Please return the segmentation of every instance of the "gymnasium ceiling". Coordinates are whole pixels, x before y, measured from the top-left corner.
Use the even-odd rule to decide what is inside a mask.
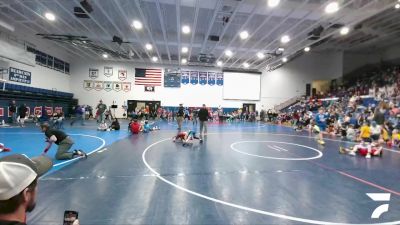
[[[0,0],[0,19],[19,29],[24,29],[35,34],[69,35],[81,37],[67,37],[51,36],[50,39],[57,39],[57,44],[75,57],[91,58],[95,60],[100,60],[105,52],[109,55],[108,60],[124,61],[179,66],[183,64],[182,59],[188,59],[188,66],[215,66],[219,60],[224,68],[232,69],[243,68],[244,63],[248,63],[249,68],[254,69],[275,68],[281,64],[283,56],[290,60],[304,53],[303,49],[308,46],[312,50],[328,49],[357,50],[373,45],[387,44],[400,38],[400,10],[394,7],[399,0],[338,0],[340,10],[335,13],[327,14],[324,8],[334,0],[281,0],[277,7],[269,7],[266,0],[88,0],[93,9],[88,18],[84,19],[74,16],[73,7],[81,7],[80,0]],[[351,32],[344,37],[339,34],[342,26],[348,26]],[[133,19],[143,23],[143,28],[139,30],[132,28]],[[55,14],[55,21],[49,21],[44,16],[47,11]],[[248,31],[248,39],[243,40],[238,36],[241,31]],[[291,40],[284,45],[280,40],[283,35],[289,35]],[[185,25],[190,26],[190,34],[184,34],[181,27]],[[125,43],[112,42],[113,36],[121,38]],[[228,49],[234,53],[231,57],[226,56],[224,51]],[[210,35],[219,36],[219,41],[210,40]],[[262,60],[256,56],[260,51],[266,56]],[[153,49],[148,51],[145,47],[147,43],[152,44]],[[183,46],[188,48],[188,53],[182,53]],[[283,53],[277,50],[280,46],[284,48]],[[157,62],[152,61],[153,56],[157,58]]]

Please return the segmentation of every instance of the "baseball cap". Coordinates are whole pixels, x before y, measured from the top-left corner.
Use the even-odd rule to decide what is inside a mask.
[[[33,182],[36,178],[41,176],[47,172],[52,168],[53,164],[51,159],[45,156],[34,157],[30,159],[26,156],[21,154],[13,154],[0,158],[0,200],[7,200],[15,196],[21,192]]]

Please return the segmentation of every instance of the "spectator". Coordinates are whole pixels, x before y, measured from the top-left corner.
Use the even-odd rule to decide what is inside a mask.
[[[203,104],[203,107],[199,110],[198,114],[200,125],[200,140],[202,141],[204,134],[207,134],[207,122],[209,118],[209,113],[207,109],[205,104]]]
[[[98,117],[97,121],[100,123],[104,123],[105,119],[105,112],[107,108],[107,106],[102,102],[104,101],[100,100],[99,103],[96,108],[97,110]]]
[[[178,112],[177,113],[176,118],[177,116],[178,130],[180,131],[182,128],[182,124],[184,117],[184,109],[183,104],[179,104]]]
[[[12,123],[16,124],[17,122],[17,111],[16,102],[17,101],[13,100],[9,103],[9,110],[11,114],[11,123]]]
[[[26,213],[34,211],[38,189],[37,185],[38,178],[44,174],[52,168],[52,160],[44,156],[37,157],[30,159],[23,155],[17,154],[6,156],[0,159],[0,224],[5,225],[26,225]]]
[[[25,103],[23,103],[18,109],[19,123],[21,127],[25,127],[24,122],[27,115],[27,112],[28,110]]]
[[[113,122],[111,123],[110,128],[112,130],[120,130],[120,126],[119,122],[117,118],[114,118]]]
[[[79,105],[78,104],[75,108],[75,119],[71,121],[70,125],[73,126],[74,123],[79,120],[81,121],[81,124],[82,126],[86,124],[84,124],[85,115],[83,109],[84,111],[84,107],[83,107]]]

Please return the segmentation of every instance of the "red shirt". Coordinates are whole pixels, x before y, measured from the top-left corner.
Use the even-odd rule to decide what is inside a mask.
[[[140,129],[141,125],[139,123],[135,122],[133,123],[132,123],[130,128],[132,133],[134,134],[138,134],[140,131]]]

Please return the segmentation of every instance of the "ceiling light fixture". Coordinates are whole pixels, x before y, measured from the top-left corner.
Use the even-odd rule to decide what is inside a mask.
[[[189,47],[182,47],[181,53],[182,52],[183,53],[187,53],[189,49],[187,48]]]
[[[278,51],[283,52],[285,49],[283,47],[279,47],[278,50]]]
[[[132,24],[132,25],[135,29],[139,30],[143,28],[143,24],[139,21],[138,20],[134,20]]]
[[[152,51],[153,47],[151,44],[147,43],[145,46],[146,49],[150,51],[151,49]]]
[[[260,52],[259,53],[258,51],[257,56],[259,59],[263,59],[265,57],[264,53]]]
[[[217,66],[222,66],[223,65],[222,61],[217,61]]]
[[[244,63],[243,64],[244,68],[249,68],[250,65],[246,62]]]
[[[283,62],[287,62],[289,60],[285,57],[283,57],[282,60]]]
[[[325,12],[329,14],[331,14],[337,12],[339,9],[339,3],[336,1],[334,1],[330,3],[325,7]]]
[[[157,62],[158,60],[159,59],[155,56],[153,56],[152,59],[153,62]]]
[[[310,51],[310,47],[305,47],[304,50],[305,52],[309,52]]]
[[[185,58],[184,57],[181,61],[182,64],[186,64],[187,63],[187,59]]]
[[[278,6],[280,2],[280,0],[268,0],[268,6],[272,8]]]
[[[244,31],[240,32],[240,38],[243,40],[248,38],[249,37],[249,33],[247,31]]]
[[[281,42],[284,43],[288,43],[290,41],[290,37],[287,35],[285,35],[281,37]]]
[[[108,54],[105,53],[101,56],[103,56],[103,58],[108,58]]]
[[[53,13],[47,12],[46,12],[44,16],[45,16],[46,19],[50,21],[54,21],[55,19],[55,15]]]
[[[340,34],[343,35],[347,35],[348,34],[350,30],[349,27],[343,27],[342,29],[341,27]]]
[[[395,7],[395,9],[399,9],[400,8],[400,4],[396,4]]]
[[[186,34],[190,33],[191,30],[189,26],[185,25],[183,26],[182,27],[182,31],[185,35]]]
[[[233,54],[234,53],[230,50],[226,50],[225,53],[226,56],[231,57]]]

